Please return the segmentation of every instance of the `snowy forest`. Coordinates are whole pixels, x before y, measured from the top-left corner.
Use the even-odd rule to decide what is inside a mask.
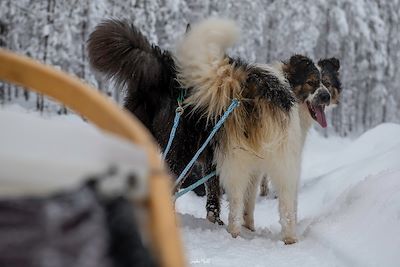
[[[333,132],[342,136],[359,134],[383,122],[400,122],[400,0],[340,0],[336,1],[318,0],[289,1],[263,0],[135,0],[126,1],[106,0],[73,0],[69,1],[53,0],[0,0],[0,46],[34,58],[81,78],[119,102],[121,98],[120,93],[98,75],[92,72],[88,64],[85,45],[89,34],[102,19],[109,18],[127,19],[140,29],[153,42],[166,49],[172,49],[176,40],[184,33],[187,23],[193,23],[208,16],[219,16],[231,18],[238,22],[242,29],[242,40],[232,51],[232,55],[238,55],[251,62],[260,62],[264,63],[288,59],[292,54],[299,53],[307,55],[316,60],[327,57],[336,57],[340,59],[343,91],[340,105],[329,114],[329,133]],[[55,104],[39,95],[8,84],[0,83],[0,104],[17,103],[32,109],[49,112],[67,113],[66,109]]]

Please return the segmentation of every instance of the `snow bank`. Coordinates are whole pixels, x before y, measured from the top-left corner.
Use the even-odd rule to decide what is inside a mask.
[[[337,138],[324,138],[314,131],[310,133],[304,153],[302,180],[299,197],[299,218],[298,231],[300,242],[291,246],[284,246],[279,237],[280,229],[276,199],[259,197],[256,205],[255,216],[256,232],[252,233],[244,229],[244,234],[236,239],[232,239],[223,226],[211,225],[205,218],[205,199],[189,194],[178,200],[177,208],[181,216],[183,237],[191,266],[346,266],[398,266],[400,259],[400,124],[382,124],[354,140]],[[223,200],[222,220],[227,221],[227,201]]]
[[[378,175],[370,176],[352,188],[345,191],[336,201],[335,208],[325,213],[328,215],[323,215],[315,225],[310,225],[307,235],[318,240],[333,251],[341,252],[347,255],[349,262],[354,266],[398,266],[400,261],[400,171],[388,171]]]

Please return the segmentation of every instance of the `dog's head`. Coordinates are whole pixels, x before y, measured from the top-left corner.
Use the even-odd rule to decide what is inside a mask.
[[[339,61],[335,58],[320,60],[317,67],[310,58],[300,55],[296,55],[291,57],[289,61],[285,63],[285,71],[290,84],[298,102],[306,104],[311,117],[320,124],[323,128],[327,127],[325,112],[325,107],[334,104],[338,104],[339,95],[341,90],[338,75],[339,66]]]
[[[322,82],[324,85],[328,90],[330,94],[330,99],[331,97],[330,104],[332,105],[336,105],[339,103],[340,95],[342,90],[340,81],[339,76],[340,63],[338,59],[334,58],[330,58],[328,59],[323,59],[318,62],[318,65],[320,69],[321,76]]]

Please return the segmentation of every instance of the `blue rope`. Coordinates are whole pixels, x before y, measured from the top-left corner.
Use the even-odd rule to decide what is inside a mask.
[[[184,189],[179,191],[180,192],[175,193],[175,200],[187,193],[193,190],[210,179],[211,178],[216,175],[216,171],[214,171],[209,174],[205,176],[201,179],[197,181],[188,187]]]
[[[199,149],[185,168],[181,173],[177,179],[175,183],[175,187],[177,187],[181,181],[186,175],[195,162],[211,140],[223,124],[230,114],[239,104],[240,103],[238,99],[233,99],[229,107],[228,108],[213,128],[211,132],[203,144]]]
[[[178,107],[176,110],[175,115],[173,126],[170,133],[168,142],[166,147],[163,153],[162,158],[164,161],[170,149],[175,136],[176,131],[179,124],[180,118],[183,111],[182,107]]]

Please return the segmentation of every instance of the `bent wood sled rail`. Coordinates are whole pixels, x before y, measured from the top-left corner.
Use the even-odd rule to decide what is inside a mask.
[[[152,248],[161,266],[170,267],[181,267],[185,266],[184,258],[171,197],[172,186],[170,178],[158,153],[157,146],[148,132],[134,116],[119,107],[96,90],[86,85],[78,79],[59,71],[54,68],[37,62],[27,57],[18,55],[0,48],[0,80],[23,86],[57,100],[84,117],[103,130],[127,139],[143,148],[148,158],[151,172],[149,178],[149,192],[147,204],[149,209],[150,235],[152,239]]]

